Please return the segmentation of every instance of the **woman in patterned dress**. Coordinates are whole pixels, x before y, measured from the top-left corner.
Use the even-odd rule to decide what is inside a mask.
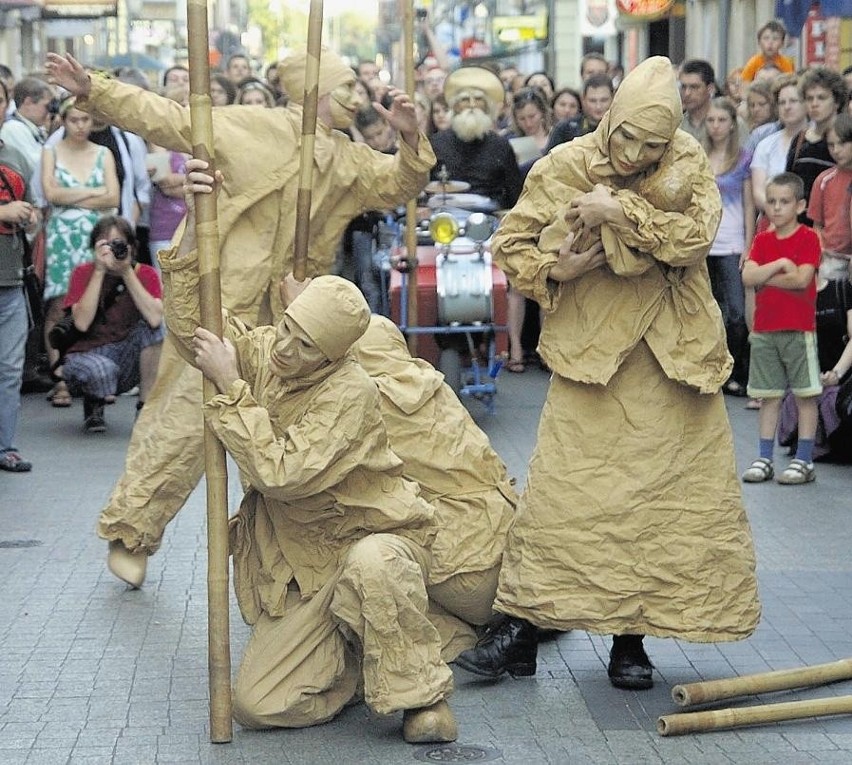
[[[66,134],[56,146],[44,149],[41,169],[44,194],[50,208],[46,231],[46,274],[44,295],[46,303],[45,338],[50,364],[56,363],[58,355],[47,339],[49,332],[63,314],[62,301],[67,291],[71,272],[75,267],[92,258],[88,243],[91,230],[102,214],[113,213],[119,202],[119,184],[113,156],[109,150],[90,141],[93,120],[90,115],[74,107],[74,98],[69,98],[60,106],[60,115]],[[52,393],[52,405],[62,407],[71,405],[71,397],[64,383],[60,381]]]

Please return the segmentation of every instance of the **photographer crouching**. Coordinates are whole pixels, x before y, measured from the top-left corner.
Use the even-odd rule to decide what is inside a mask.
[[[139,386],[137,410],[141,409],[156,376],[165,330],[163,320],[162,289],[158,274],[153,267],[136,262],[136,237],[130,224],[122,217],[105,215],[95,224],[90,236],[90,245],[94,254],[94,261],[77,266],[72,273],[68,292],[65,298],[66,317],[55,326],[50,335],[51,344],[60,351],[62,358],[61,376],[74,394],[82,393],[84,400],[84,430],[88,433],[105,432],[104,405],[107,399]]]

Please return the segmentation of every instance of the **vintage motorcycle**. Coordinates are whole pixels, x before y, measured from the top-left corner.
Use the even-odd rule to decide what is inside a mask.
[[[426,187],[430,195],[427,207],[418,214],[416,262],[417,314],[415,319],[409,303],[409,281],[412,277],[412,263],[405,249],[405,221],[401,221],[391,254],[390,291],[391,317],[405,334],[417,336],[417,354],[433,363],[444,375],[447,383],[461,396],[470,396],[480,401],[493,413],[497,379],[507,347],[506,329],[507,309],[505,275],[492,264],[489,243],[499,219],[495,202],[481,195],[465,193],[467,185],[461,182],[437,181]]]

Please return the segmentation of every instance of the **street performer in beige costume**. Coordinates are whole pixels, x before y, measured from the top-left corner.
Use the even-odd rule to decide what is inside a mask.
[[[535,674],[536,627],[585,630],[614,636],[608,671],[612,685],[633,690],[652,687],[652,666],[641,643],[644,634],[702,642],[746,639],[760,619],[753,546],[734,467],[732,440],[720,389],[731,369],[720,312],[711,294],[705,259],[720,219],[720,197],[700,144],[678,128],[683,110],[669,60],[654,56],[627,76],[596,131],[554,150],[534,165],[517,206],[505,217],[492,243],[493,256],[518,290],[536,300],[547,313],[538,351],[553,373],[524,492],[507,543],[495,606],[504,616],[475,648],[459,656],[458,665],[488,677]]]
[[[387,318],[373,314],[366,332],[353,346],[355,357],[379,389],[382,416],[392,451],[403,460],[403,476],[421,485],[421,495],[434,506],[438,530],[432,548],[429,595],[432,602],[432,621],[442,634],[445,658],[454,658],[462,649],[471,647],[476,640],[471,626],[490,622],[502,555],[517,496],[502,460],[438,371],[423,359],[412,357],[400,330]]]
[[[270,322],[273,315],[280,315],[277,284],[291,270],[299,165],[299,153],[306,54],[294,52],[280,65],[280,80],[290,96],[290,107],[277,109],[220,107],[212,109],[215,159],[226,180],[217,200],[223,306],[251,325]],[[110,541],[109,565],[114,573],[135,587],[144,581],[147,556],[158,550],[165,527],[183,505],[203,474],[200,374],[180,358],[168,337],[160,361],[158,378],[132,433],[124,470],[98,523],[98,535]],[[416,195],[425,184],[435,159],[428,140],[418,130],[415,108],[407,95],[394,89],[391,109],[377,108],[402,137],[397,155],[383,155],[333,129],[349,127],[359,104],[353,71],[327,49],[321,56],[308,269],[308,275],[329,273],[342,232],[353,217],[367,210],[392,208]],[[48,54],[46,69],[54,81],[79,97],[76,104],[106,121],[140,135],[165,148],[190,153],[190,111],[175,102],[123,83],[88,74],[73,57]],[[179,227],[174,241],[180,240],[185,230]]]
[[[430,547],[436,531],[433,506],[420,497],[418,485],[402,477],[402,462],[389,448],[375,385],[351,355],[350,346],[366,330],[371,312],[357,287],[336,276],[322,276],[299,283],[290,275],[283,281],[282,298],[287,307],[278,325],[252,328],[225,310],[225,341],[199,326],[197,257],[190,228],[179,248],[161,252],[167,323],[177,349],[215,384],[218,394],[204,405],[203,416],[240,468],[247,491],[230,527],[235,589],[243,617],[253,628],[234,688],[234,718],[248,728],[299,727],[325,722],[362,694],[370,707],[382,715],[404,710],[403,737],[413,743],[454,740],[458,729],[445,699],[452,690],[452,674],[441,657],[441,636],[429,620],[427,589],[432,563]],[[201,185],[211,177],[199,172],[188,162],[188,183]]]

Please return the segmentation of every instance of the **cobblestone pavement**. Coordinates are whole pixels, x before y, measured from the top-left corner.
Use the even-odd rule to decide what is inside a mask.
[[[0,603],[0,765],[70,763],[152,764],[157,763],[412,763],[418,761],[488,761],[534,765],[541,763],[852,763],[852,717],[823,718],[665,739],[654,731],[658,715],[677,711],[669,696],[672,684],[831,661],[852,656],[851,467],[819,465],[817,483],[807,486],[749,485],[743,492],[756,539],[764,617],[755,636],[738,644],[700,645],[649,639],[646,645],[659,674],[653,691],[632,694],[611,688],[605,676],[608,641],[582,632],[568,633],[542,645],[537,677],[486,684],[457,669],[453,704],[467,751],[408,746],[400,740],[401,716],[378,717],[357,704],[332,723],[311,729],[250,732],[235,726],[232,744],[209,744],[206,663],[206,549],[203,488],[195,493],[167,532],[162,551],[151,559],[144,589],[127,591],[104,567],[106,545],[93,534],[96,517],[121,469],[136,399],[124,397],[106,411],[110,430],[101,437],[81,434],[82,402],[67,410],[52,409],[40,394],[25,396],[20,447],[36,465],[31,475],[0,474]],[[470,407],[515,475],[522,481],[547,383],[545,374],[531,369],[525,375],[501,375],[496,414],[488,415],[476,401]],[[750,460],[756,441],[756,414],[742,409],[743,399],[727,399],[741,468]],[[852,694],[852,681],[805,692],[776,694],[742,703]],[[236,667],[248,634],[232,601],[232,651]],[[233,479],[230,493],[235,507],[238,493]]]

